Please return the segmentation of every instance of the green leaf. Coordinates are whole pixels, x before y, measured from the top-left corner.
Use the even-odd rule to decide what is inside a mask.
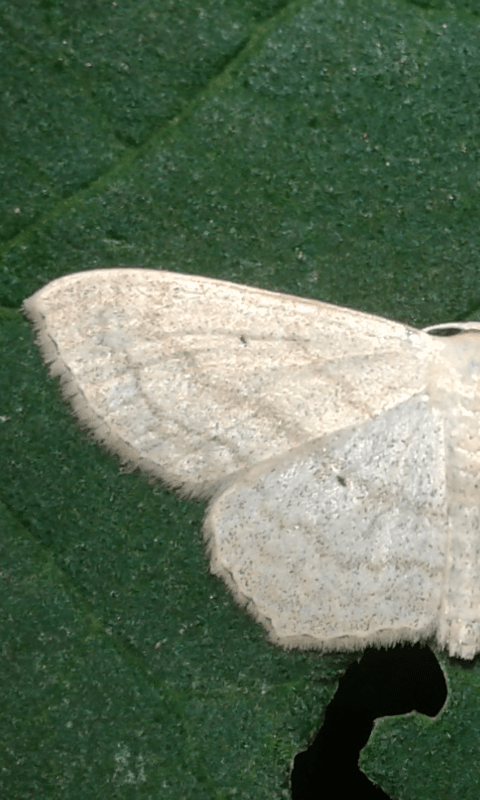
[[[176,498],[136,474],[127,474],[78,427],[39,358],[30,328],[17,312],[22,300],[53,278],[74,271],[112,265],[150,266],[218,277],[338,303],[418,325],[467,318],[480,305],[478,199],[480,65],[478,59],[480,19],[476,2],[407,3],[390,0],[237,1],[233,0],[123,2],[35,0],[27,5],[0,2],[0,49],[3,71],[0,225],[0,450],[1,632],[3,655],[0,668],[2,761],[0,792],[3,797],[184,799],[288,798],[289,760],[311,740],[351,656],[279,651],[208,571],[201,535],[202,506]],[[478,666],[444,660],[451,690],[447,708],[436,722],[404,717],[380,724],[365,752],[367,773],[396,798],[477,798]]]

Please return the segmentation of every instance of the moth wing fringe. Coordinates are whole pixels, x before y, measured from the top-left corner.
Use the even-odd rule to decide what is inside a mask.
[[[22,304],[22,311],[33,325],[36,343],[50,376],[58,381],[62,397],[66,402],[81,428],[107,452],[117,457],[120,463],[122,472],[129,473],[138,470],[147,477],[150,482],[163,484],[167,488],[175,491],[184,499],[208,499],[218,490],[217,484],[206,483],[200,485],[189,480],[181,481],[172,477],[168,472],[146,457],[139,457],[136,450],[111,430],[109,426],[93,411],[74,378],[69,367],[60,356],[55,342],[47,331],[43,314],[38,309],[30,297]]]

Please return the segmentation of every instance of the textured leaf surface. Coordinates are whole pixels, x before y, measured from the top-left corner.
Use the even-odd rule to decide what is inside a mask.
[[[289,760],[312,736],[349,658],[280,651],[233,602],[219,581],[208,575],[200,531],[203,508],[177,499],[134,474],[126,474],[77,427],[40,362],[29,325],[14,313],[24,299],[53,278],[78,270],[117,265],[146,266],[197,273],[350,306],[418,326],[448,319],[467,319],[478,305],[478,173],[479,11],[473,2],[277,2],[139,3],[114,3],[60,3],[0,4],[4,87],[0,268],[1,336],[0,404],[2,575],[2,751],[1,794],[6,797],[99,798],[287,798]],[[366,752],[369,774],[396,798],[477,798],[480,701],[477,664],[446,663],[451,699],[440,719],[430,722],[416,716],[380,724]]]

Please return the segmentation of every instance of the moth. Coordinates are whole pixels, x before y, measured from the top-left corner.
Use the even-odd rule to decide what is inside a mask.
[[[158,270],[118,268],[80,272],[54,280],[24,302],[24,311],[34,324],[42,356],[83,425],[128,466],[137,467],[188,497],[211,498],[203,530],[212,573],[221,576],[235,597],[265,627],[272,641],[282,646],[338,650],[433,639],[451,655],[471,660],[480,648],[480,323],[461,323],[420,330],[351,309],[213,279]],[[457,334],[439,337],[438,330]]]

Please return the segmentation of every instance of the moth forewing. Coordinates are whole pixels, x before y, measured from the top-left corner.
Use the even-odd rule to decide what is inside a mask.
[[[128,463],[136,465],[192,496],[208,496],[225,477],[252,466],[260,460],[286,452],[312,439],[382,413],[425,387],[425,371],[439,341],[424,333],[392,321],[329,304],[197,276],[153,270],[129,269],[104,269],[72,274],[53,281],[23,303],[37,330],[37,340],[52,373],[60,377],[65,398],[71,402],[77,415],[99,440]]]

